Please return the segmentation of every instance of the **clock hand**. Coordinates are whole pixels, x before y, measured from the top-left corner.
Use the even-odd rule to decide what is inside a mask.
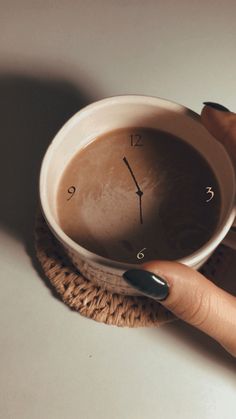
[[[142,195],[139,195],[139,200],[140,214],[140,223],[143,224],[142,209]]]
[[[123,159],[123,160],[127,166],[135,183],[138,189],[138,191],[136,193],[141,196],[143,193],[140,188],[135,177],[131,168],[128,161],[127,160],[125,156]]]
[[[139,197],[139,201],[140,215],[140,223],[143,224],[142,209],[142,197],[143,193],[139,186],[137,181],[130,166],[128,161],[127,160],[125,156],[123,159],[123,160],[127,166],[135,183],[137,187],[138,191],[136,191],[136,193]]]

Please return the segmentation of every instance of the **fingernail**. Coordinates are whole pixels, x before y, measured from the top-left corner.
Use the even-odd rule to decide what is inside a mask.
[[[204,102],[202,103],[213,108],[217,110],[226,112],[230,112],[230,110],[224,106],[220,104],[212,102]]]
[[[129,285],[135,288],[139,291],[150,297],[160,301],[165,300],[169,293],[169,287],[167,283],[163,278],[158,275],[151,272],[144,270],[136,269],[127,270],[123,275],[124,278]]]

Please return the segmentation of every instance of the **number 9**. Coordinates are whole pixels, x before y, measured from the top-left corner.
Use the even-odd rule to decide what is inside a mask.
[[[72,186],[70,187],[69,187],[67,191],[70,195],[68,199],[66,200],[68,201],[72,198],[76,190],[77,189],[73,186]]]

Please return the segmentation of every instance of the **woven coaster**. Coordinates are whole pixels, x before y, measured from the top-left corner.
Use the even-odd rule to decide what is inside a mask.
[[[96,286],[89,280],[84,277],[72,264],[65,253],[62,247],[52,234],[40,212],[36,214],[35,233],[35,246],[36,254],[45,275],[64,303],[84,316],[99,322],[122,327],[139,327],[143,326],[150,327],[158,327],[165,323],[170,322],[177,319],[174,315],[157,302],[145,297],[120,295],[111,293]],[[216,273],[222,275],[232,254],[228,254],[228,248],[222,245],[220,245],[211,257],[199,271],[210,279],[216,279]]]

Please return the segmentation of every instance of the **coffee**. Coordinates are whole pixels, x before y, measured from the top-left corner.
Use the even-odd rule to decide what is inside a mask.
[[[59,225],[69,237],[88,250],[102,256],[122,262],[139,263],[154,259],[174,260],[189,255],[207,242],[215,231],[219,222],[221,203],[220,188],[214,172],[201,154],[179,137],[166,132],[149,128],[131,127],[113,130],[95,138],[75,155],[62,174],[57,193],[57,212]]]

